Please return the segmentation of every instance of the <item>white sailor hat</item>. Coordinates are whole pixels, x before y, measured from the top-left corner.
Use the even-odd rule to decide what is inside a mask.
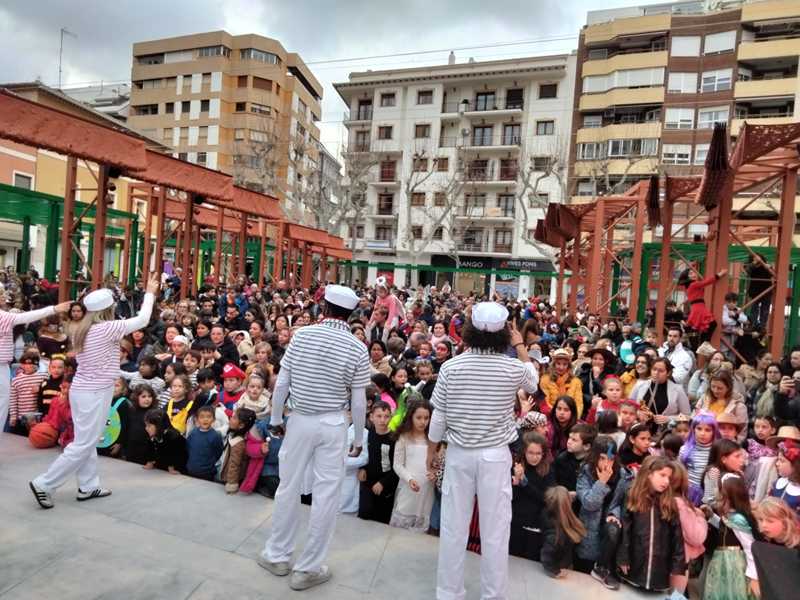
[[[482,302],[475,305],[472,310],[471,317],[472,326],[479,330],[490,332],[497,332],[504,328],[509,315],[508,310],[503,306],[494,302]]]
[[[351,288],[340,285],[329,284],[325,286],[325,292],[324,297],[326,301],[343,308],[353,310],[358,305],[359,299],[355,292]]]
[[[106,309],[114,304],[114,299],[112,291],[106,288],[102,288],[91,292],[84,297],[83,303],[87,310],[88,311],[100,311]]]

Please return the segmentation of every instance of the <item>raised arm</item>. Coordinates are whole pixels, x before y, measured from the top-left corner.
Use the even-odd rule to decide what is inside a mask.
[[[22,313],[13,313],[12,320],[14,326],[24,324],[28,324],[51,316],[57,312],[64,313],[68,312],[71,303],[67,301],[54,306],[49,306],[39,309]]]
[[[124,320],[124,334],[126,335],[143,328],[148,324],[151,315],[155,300],[155,294],[158,293],[160,285],[158,276],[152,274],[147,284],[146,291],[142,305],[137,316]]]

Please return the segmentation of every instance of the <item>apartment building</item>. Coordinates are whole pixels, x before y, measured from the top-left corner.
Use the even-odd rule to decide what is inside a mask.
[[[743,121],[762,123],[789,122],[800,118],[798,67],[800,52],[800,3],[795,0],[774,0],[751,2],[738,0],[710,3],[694,1],[588,12],[587,24],[580,33],[573,119],[573,196],[585,196],[622,191],[639,179],[657,172],[685,175],[702,171],[715,122],[727,123],[729,134],[735,138]],[[688,236],[705,233],[703,224],[689,226]]]
[[[298,54],[289,52],[276,40],[252,34],[233,36],[222,31],[134,43],[129,125],[172,146],[177,157],[234,175],[240,185],[277,196],[288,203],[286,208],[296,212],[297,193],[316,170],[318,161],[322,87]]]
[[[537,219],[542,217],[549,202],[563,202],[566,178],[575,62],[574,54],[482,62],[457,62],[452,54],[448,65],[351,73],[348,81],[333,85],[349,108],[343,120],[348,132],[347,156],[355,163],[371,161],[372,170],[364,202],[365,217],[349,234],[356,237],[357,259],[370,263],[360,277],[371,282],[379,273],[413,285],[442,284],[445,278],[453,282],[453,274],[435,269],[461,267],[471,271],[458,274],[457,287],[462,291],[497,289],[516,296],[533,293],[533,282],[525,271],[552,271],[552,264],[547,254],[529,242]],[[489,273],[492,269],[506,271],[500,276]],[[387,262],[399,266],[382,269]],[[523,186],[526,178],[534,187]]]

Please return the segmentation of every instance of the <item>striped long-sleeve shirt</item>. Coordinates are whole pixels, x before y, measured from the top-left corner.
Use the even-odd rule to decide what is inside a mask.
[[[53,306],[49,306],[44,308],[23,313],[13,313],[4,311],[0,311],[0,363],[8,363],[12,361],[14,357],[14,349],[13,328],[17,325],[30,323],[54,315],[55,311]]]
[[[444,424],[444,441],[468,448],[483,448],[498,447],[513,442],[517,437],[514,409],[516,394],[520,387],[531,394],[537,390],[538,378],[531,363],[523,363],[517,359],[486,350],[472,349],[445,362],[441,368],[431,400],[437,422]],[[441,441],[432,421],[430,439],[435,442]]]
[[[20,370],[16,376],[11,380],[9,414],[11,422],[16,422],[21,415],[38,411],[38,396],[39,390],[42,384],[47,378],[47,374],[36,372],[27,374]]]

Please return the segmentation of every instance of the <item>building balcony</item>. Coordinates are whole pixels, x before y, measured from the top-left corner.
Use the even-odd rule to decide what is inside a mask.
[[[616,158],[597,160],[579,160],[575,162],[575,177],[589,177],[596,176],[601,180],[606,174],[613,175],[639,175],[652,174],[656,172],[659,164],[659,157],[633,157],[629,158]]]
[[[605,75],[615,71],[628,69],[651,68],[666,67],[668,63],[668,51],[650,51],[637,49],[637,52],[622,52],[605,59],[588,60],[583,63],[582,68],[582,76]]]
[[[476,206],[472,205],[470,206],[459,206],[457,213],[457,218],[462,219],[497,220],[513,220],[515,217],[515,206],[499,207],[494,207]]]
[[[376,250],[384,250],[382,251],[393,250],[395,247],[395,243],[393,239],[377,239],[374,238],[370,239],[364,239],[363,249]]]
[[[607,141],[613,139],[632,139],[659,138],[661,135],[661,123],[658,121],[647,123],[626,123],[610,125],[604,127],[592,128],[582,128],[577,130],[576,143],[586,143]]]
[[[771,1],[747,3],[742,6],[741,21],[744,22],[769,21],[800,17],[800,4],[792,0],[774,0]]]
[[[603,93],[589,94],[581,94],[579,102],[579,110],[583,111],[594,110],[601,110],[615,106],[628,105],[651,104],[659,104],[664,102],[664,94],[665,90],[664,86],[656,86],[654,87],[628,88],[616,88]]]
[[[462,137],[450,137],[440,138],[440,147],[445,148],[451,147],[460,148],[471,151],[485,151],[490,150],[513,151],[519,150],[521,143],[521,138],[517,135],[500,134],[486,135],[476,135],[473,134]]]
[[[487,240],[472,240],[468,241],[465,241],[455,244],[459,252],[484,253],[489,252],[489,245]]]
[[[670,29],[671,23],[671,14],[658,14],[635,17],[622,18],[607,22],[587,26],[583,31],[585,44],[590,45],[609,41],[617,37],[654,32],[666,31]]]
[[[505,244],[495,243],[493,247],[493,252],[500,254],[512,254],[513,244]]]
[[[766,79],[746,81],[737,81],[734,90],[734,98],[738,100],[745,98],[755,98],[789,96],[795,96],[798,86],[798,77],[774,79]]]
[[[448,102],[443,104],[441,111],[443,115],[457,116],[462,115],[469,117],[477,117],[486,118],[493,115],[506,117],[511,116],[517,116],[522,114],[524,107],[524,100],[515,98],[509,99],[498,97],[493,99],[482,99],[478,100],[474,99],[470,100],[466,99],[456,102]]]
[[[519,169],[510,167],[496,168],[493,163],[486,167],[477,167],[469,166],[458,173],[459,179],[467,185],[478,186],[504,186],[513,185],[516,181]]]
[[[362,125],[367,124],[372,121],[373,112],[371,108],[367,109],[363,109],[363,108],[356,111],[346,111],[343,115],[343,122],[345,126],[354,125]]]
[[[800,37],[780,39],[771,39],[749,42],[743,42],[739,45],[737,57],[739,61],[750,61],[768,59],[773,59],[787,57],[797,57],[800,53]]]
[[[732,136],[737,136],[741,129],[742,125],[746,122],[752,125],[773,125],[795,123],[800,119],[795,118],[793,114],[783,113],[778,113],[774,115],[764,114],[750,115],[745,118],[731,119],[730,132]]]

